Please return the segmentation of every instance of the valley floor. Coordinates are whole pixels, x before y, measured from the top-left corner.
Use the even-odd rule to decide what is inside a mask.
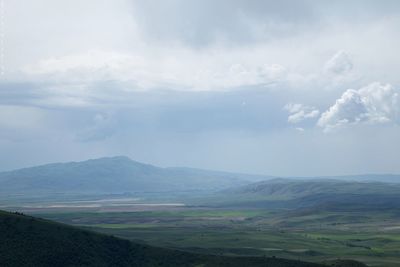
[[[317,262],[322,262],[337,259],[351,259],[363,262],[370,266],[385,267],[391,267],[400,266],[400,214],[396,211],[390,210],[370,212],[337,212],[300,210],[295,211],[271,209],[242,209],[172,205],[153,205],[143,205],[133,211],[131,207],[121,206],[111,213],[109,209],[101,210],[92,208],[72,207],[67,209],[60,207],[30,208],[29,212],[37,216],[94,230],[100,232],[153,245],[190,251],[220,255],[261,255]]]

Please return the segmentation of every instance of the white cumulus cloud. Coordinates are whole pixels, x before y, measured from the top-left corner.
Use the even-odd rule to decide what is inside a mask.
[[[350,124],[369,123],[379,123],[392,122],[397,123],[399,118],[400,102],[400,97],[399,90],[396,90],[392,85],[375,82],[358,90],[350,89],[346,90],[339,99],[336,100],[335,104],[322,114],[317,124],[327,130]]]

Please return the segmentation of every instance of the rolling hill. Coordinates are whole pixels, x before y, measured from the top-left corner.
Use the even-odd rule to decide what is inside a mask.
[[[289,177],[290,179],[303,180],[335,180],[348,181],[369,182],[373,182],[394,183],[400,183],[400,175],[398,174],[361,174],[357,175],[352,175],[330,176],[323,176],[301,177]]]
[[[98,267],[107,266],[138,266],[142,267],[151,266],[189,266],[230,266],[297,267],[322,267],[327,265],[275,258],[261,257],[233,257],[197,254],[148,246],[113,237],[84,230],[58,223],[20,214],[0,211],[0,264],[5,267],[34,266],[40,266],[44,267],[51,266],[94,266]],[[334,266],[341,267],[363,267],[363,264],[351,261],[337,261]]]
[[[277,208],[289,208],[293,209],[313,207],[315,209],[337,211],[385,210],[392,209],[397,209],[400,205],[400,184],[394,183],[348,181],[327,179],[310,179],[306,180],[290,179],[283,179],[279,178],[254,183],[242,186],[232,189],[223,190],[220,194],[225,198],[228,205]]]
[[[242,186],[235,189],[228,190],[236,193],[249,194],[256,194],[272,196],[277,196],[289,198],[295,198],[318,194],[388,194],[400,194],[400,184],[385,183],[370,181],[348,181],[329,179],[310,179],[306,180],[284,179],[278,178],[254,183]]]

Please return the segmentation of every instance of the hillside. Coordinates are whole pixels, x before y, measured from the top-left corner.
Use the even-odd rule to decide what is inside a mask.
[[[164,249],[135,243],[109,236],[95,233],[61,224],[28,216],[0,211],[0,261],[2,266],[7,267],[30,266],[62,266],[139,266],[143,267],[150,266],[252,266],[277,267],[322,267],[326,265],[305,262],[263,257],[231,257],[204,255]],[[338,262],[334,265],[340,267],[353,266],[365,266],[351,261],[342,263]]]
[[[400,175],[398,174],[361,174],[357,175],[352,175],[330,176],[323,176],[301,177],[290,177],[290,179],[303,180],[307,179],[307,180],[311,179],[312,180],[335,180],[348,181],[369,182],[373,182],[394,183],[400,183]]]
[[[134,161],[126,157],[121,157],[102,158],[80,162],[60,163],[50,164],[0,173],[0,194],[18,194],[22,193],[26,196],[28,194],[48,194],[63,193],[86,194],[103,194],[133,192],[153,192],[218,190],[270,178],[267,176],[263,176],[240,174],[184,168],[162,168]]]
[[[258,182],[238,187],[233,189],[223,190],[220,194],[220,198],[224,198],[227,205],[232,206],[251,207],[288,208],[295,209],[312,207],[319,210],[344,211],[381,210],[397,209],[400,205],[400,184],[395,183],[367,182],[334,180],[330,179],[323,180],[311,179],[306,180],[290,179],[270,179],[272,180]]]
[[[257,182],[226,191],[243,194],[255,194],[267,196],[277,196],[289,198],[295,198],[318,194],[396,194],[400,194],[400,184],[396,184],[376,182],[340,181],[342,180],[325,179],[315,180],[316,179],[305,180],[283,179],[270,179],[272,180]]]

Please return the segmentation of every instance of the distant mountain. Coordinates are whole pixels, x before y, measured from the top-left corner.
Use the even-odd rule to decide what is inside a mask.
[[[43,194],[50,193],[103,194],[133,192],[164,192],[216,190],[247,184],[251,182],[272,178],[267,176],[240,174],[224,172],[210,171],[187,168],[162,168],[134,161],[126,157],[121,156],[117,157],[94,159],[81,162],[57,163],[5,172],[0,173],[0,195],[15,194],[22,194],[26,195],[38,193]]]
[[[29,196],[38,194],[42,195],[63,193],[72,194],[110,194],[133,193],[143,193],[196,192],[210,192],[234,188],[244,193],[260,193],[282,197],[299,196],[304,196],[311,193],[336,191],[345,192],[388,191],[396,190],[397,186],[388,186],[381,183],[367,184],[355,181],[367,181],[374,180],[397,181],[397,175],[370,175],[327,177],[322,179],[310,178],[303,180],[299,178],[287,179],[275,179],[271,176],[234,173],[187,168],[162,168],[138,162],[123,156],[94,159],[80,162],[56,163],[5,172],[0,172],[0,196],[20,195]]]
[[[62,224],[40,219],[34,217],[0,211],[0,261],[2,267],[56,266],[60,267],[73,266],[100,267],[104,266],[127,267],[151,267],[155,266],[176,267],[184,266],[225,267],[247,266],[258,267],[323,267],[328,265],[276,258],[260,257],[233,257],[197,254],[148,246],[113,237],[84,230]],[[334,266],[341,267],[364,267],[364,264],[352,261],[336,261]]]

